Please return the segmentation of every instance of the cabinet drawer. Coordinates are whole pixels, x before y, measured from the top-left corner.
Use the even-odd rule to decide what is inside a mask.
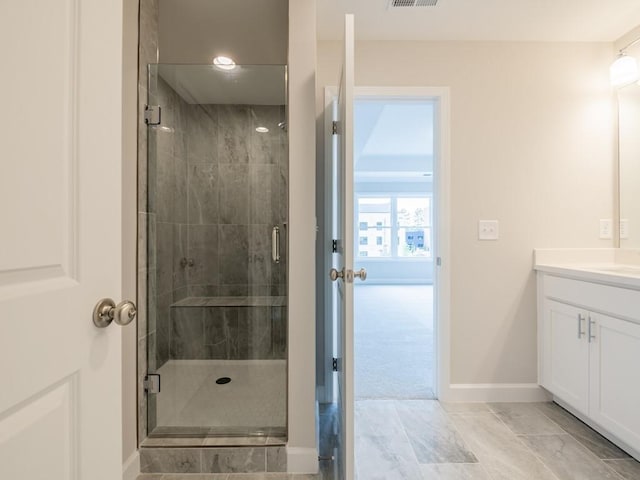
[[[613,315],[633,322],[640,323],[640,291],[624,288],[558,277],[551,275],[544,275],[543,280],[544,297],[571,304],[590,310]]]

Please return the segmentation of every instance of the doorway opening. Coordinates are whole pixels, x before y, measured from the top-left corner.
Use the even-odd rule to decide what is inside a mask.
[[[355,400],[398,399],[435,399],[435,368],[433,288],[434,280],[434,232],[433,212],[435,139],[437,103],[435,99],[356,96],[354,112],[354,270],[365,268],[368,281],[354,284]]]

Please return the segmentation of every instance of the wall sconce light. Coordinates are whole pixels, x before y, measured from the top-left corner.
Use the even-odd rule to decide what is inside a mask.
[[[640,42],[640,37],[620,50],[619,55],[610,67],[610,80],[613,87],[622,87],[638,81],[640,78],[640,72],[636,58],[629,56],[625,53],[625,50],[639,42]]]

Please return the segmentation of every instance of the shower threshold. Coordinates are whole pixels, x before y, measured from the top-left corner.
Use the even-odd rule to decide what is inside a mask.
[[[148,437],[140,445],[145,446],[217,446],[282,445],[286,443],[286,360],[170,360],[157,371],[161,376],[162,392],[149,398],[150,410],[155,411],[156,422],[151,422]]]

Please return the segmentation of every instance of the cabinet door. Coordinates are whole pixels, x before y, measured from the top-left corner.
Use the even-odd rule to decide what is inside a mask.
[[[591,328],[590,359],[591,363],[590,380],[590,418],[635,449],[640,449],[640,325],[606,315],[590,313],[592,322]]]
[[[587,339],[587,311],[565,304],[551,300],[544,300],[543,342],[541,354],[543,355],[543,374],[541,380],[541,385],[577,410],[585,414],[588,412],[589,378],[589,345]]]

